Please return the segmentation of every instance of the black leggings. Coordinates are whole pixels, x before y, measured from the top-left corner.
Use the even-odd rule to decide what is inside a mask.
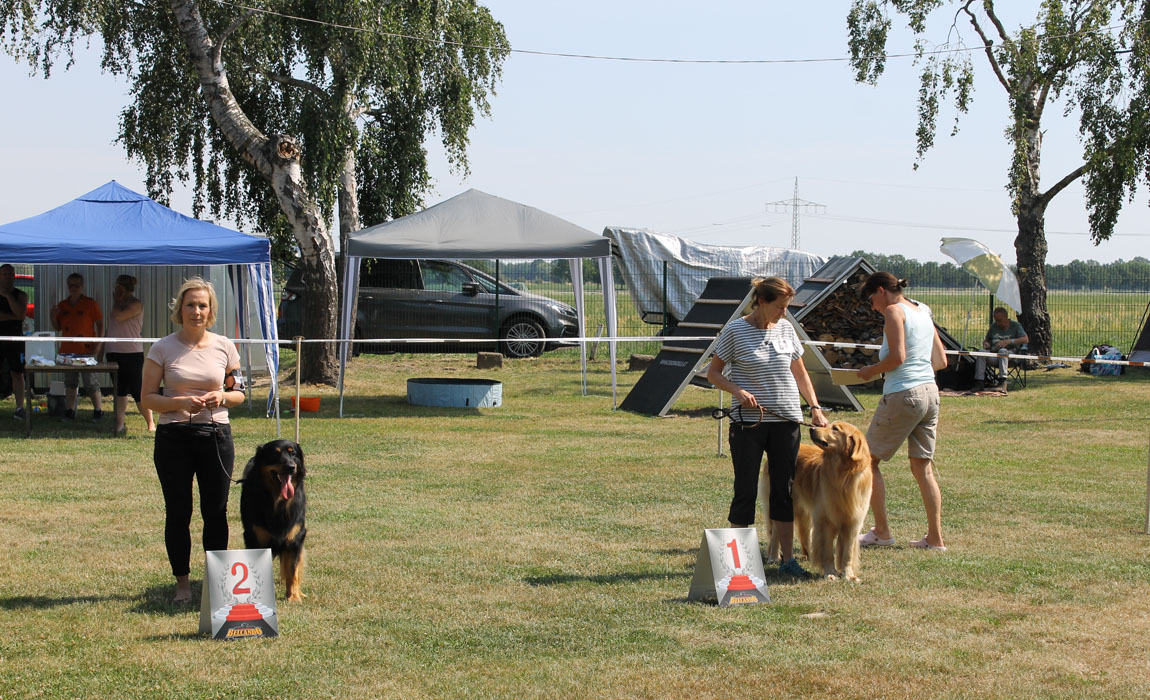
[[[234,451],[230,427],[226,424],[201,424],[171,423],[158,426],[155,440],[154,461],[164,497],[166,513],[164,535],[167,552],[173,576],[188,575],[191,546],[190,526],[193,504],[191,485],[194,476],[199,486],[200,508],[203,524],[202,542],[205,551],[226,550],[228,546],[227,502],[234,464]]]
[[[746,427],[732,421],[729,431],[729,443],[734,471],[734,492],[728,519],[732,524],[749,525],[754,523],[759,475],[764,454],[768,456],[770,487],[769,518],[779,522],[794,522],[791,488],[800,441],[800,425],[792,422],[764,422],[754,427]]]

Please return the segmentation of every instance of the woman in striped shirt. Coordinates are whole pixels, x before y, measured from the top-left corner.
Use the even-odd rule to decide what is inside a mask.
[[[759,473],[764,453],[769,458],[771,489],[768,514],[781,539],[782,573],[802,578],[810,577],[793,556],[793,507],[790,489],[799,447],[802,416],[800,394],[811,407],[811,422],[820,428],[828,425],[802,359],[803,347],[794,328],[784,317],[786,309],[796,292],[783,278],[771,277],[753,280],[752,312],[728,324],[718,335],[707,379],[715,386],[732,394],[729,442],[734,472],[734,493],[729,513],[731,528],[747,527],[754,523]]]

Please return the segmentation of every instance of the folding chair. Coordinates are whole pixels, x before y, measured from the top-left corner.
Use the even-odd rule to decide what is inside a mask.
[[[1007,367],[1007,376],[1009,389],[1026,388],[1027,384],[1029,364],[1030,360],[1009,359]],[[1028,354],[1028,347],[1025,345],[1021,345],[1013,354]]]

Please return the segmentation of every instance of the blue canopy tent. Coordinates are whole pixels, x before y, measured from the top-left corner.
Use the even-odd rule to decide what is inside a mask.
[[[0,226],[0,262],[48,265],[138,265],[143,266],[218,265],[227,266],[237,302],[239,335],[244,338],[248,337],[245,288],[249,286],[256,301],[262,337],[270,341],[278,341],[271,271],[269,241],[180,214],[111,180],[106,184],[67,203],[41,214]],[[268,411],[278,408],[276,379],[279,365],[278,344],[264,343],[266,360],[271,376]]]

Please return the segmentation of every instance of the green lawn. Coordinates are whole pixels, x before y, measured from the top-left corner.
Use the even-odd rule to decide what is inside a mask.
[[[280,604],[280,638],[223,644],[197,636],[198,609],[168,603],[174,591],[162,544],[163,507],[141,418],[131,415],[128,438],[115,439],[83,422],[66,425],[38,416],[31,439],[9,418],[0,427],[0,698],[707,698],[822,696],[848,698],[1129,698],[1150,696],[1145,647],[1150,637],[1150,540],[1144,528],[1150,375],[1094,378],[1069,370],[1031,373],[1031,386],[1002,398],[944,398],[939,456],[947,554],[910,550],[904,544],[925,532],[922,507],[903,453],[885,468],[897,547],[862,553],[862,584],[788,582],[768,573],[772,603],[729,610],[685,600],[703,528],[724,526],[731,486],[729,458],[716,456],[716,424],[706,414],[716,394],[691,387],[668,419],[612,412],[603,354],[593,366],[588,397],[580,394],[577,362],[553,353],[483,373],[473,369],[474,356],[362,356],[352,363],[344,419],[331,388],[305,388],[324,397],[320,414],[305,414],[300,426],[309,469],[309,556],[302,604]],[[405,379],[418,376],[494,377],[503,381],[504,407],[479,410],[418,408],[405,403]],[[270,420],[236,416],[236,451],[245,458],[276,433]],[[193,518],[193,591],[198,598],[203,564],[197,516]],[[878,396],[862,393],[866,413],[840,416],[865,428]],[[232,546],[241,547],[237,486],[231,499]],[[622,371],[620,399],[638,375]]]

